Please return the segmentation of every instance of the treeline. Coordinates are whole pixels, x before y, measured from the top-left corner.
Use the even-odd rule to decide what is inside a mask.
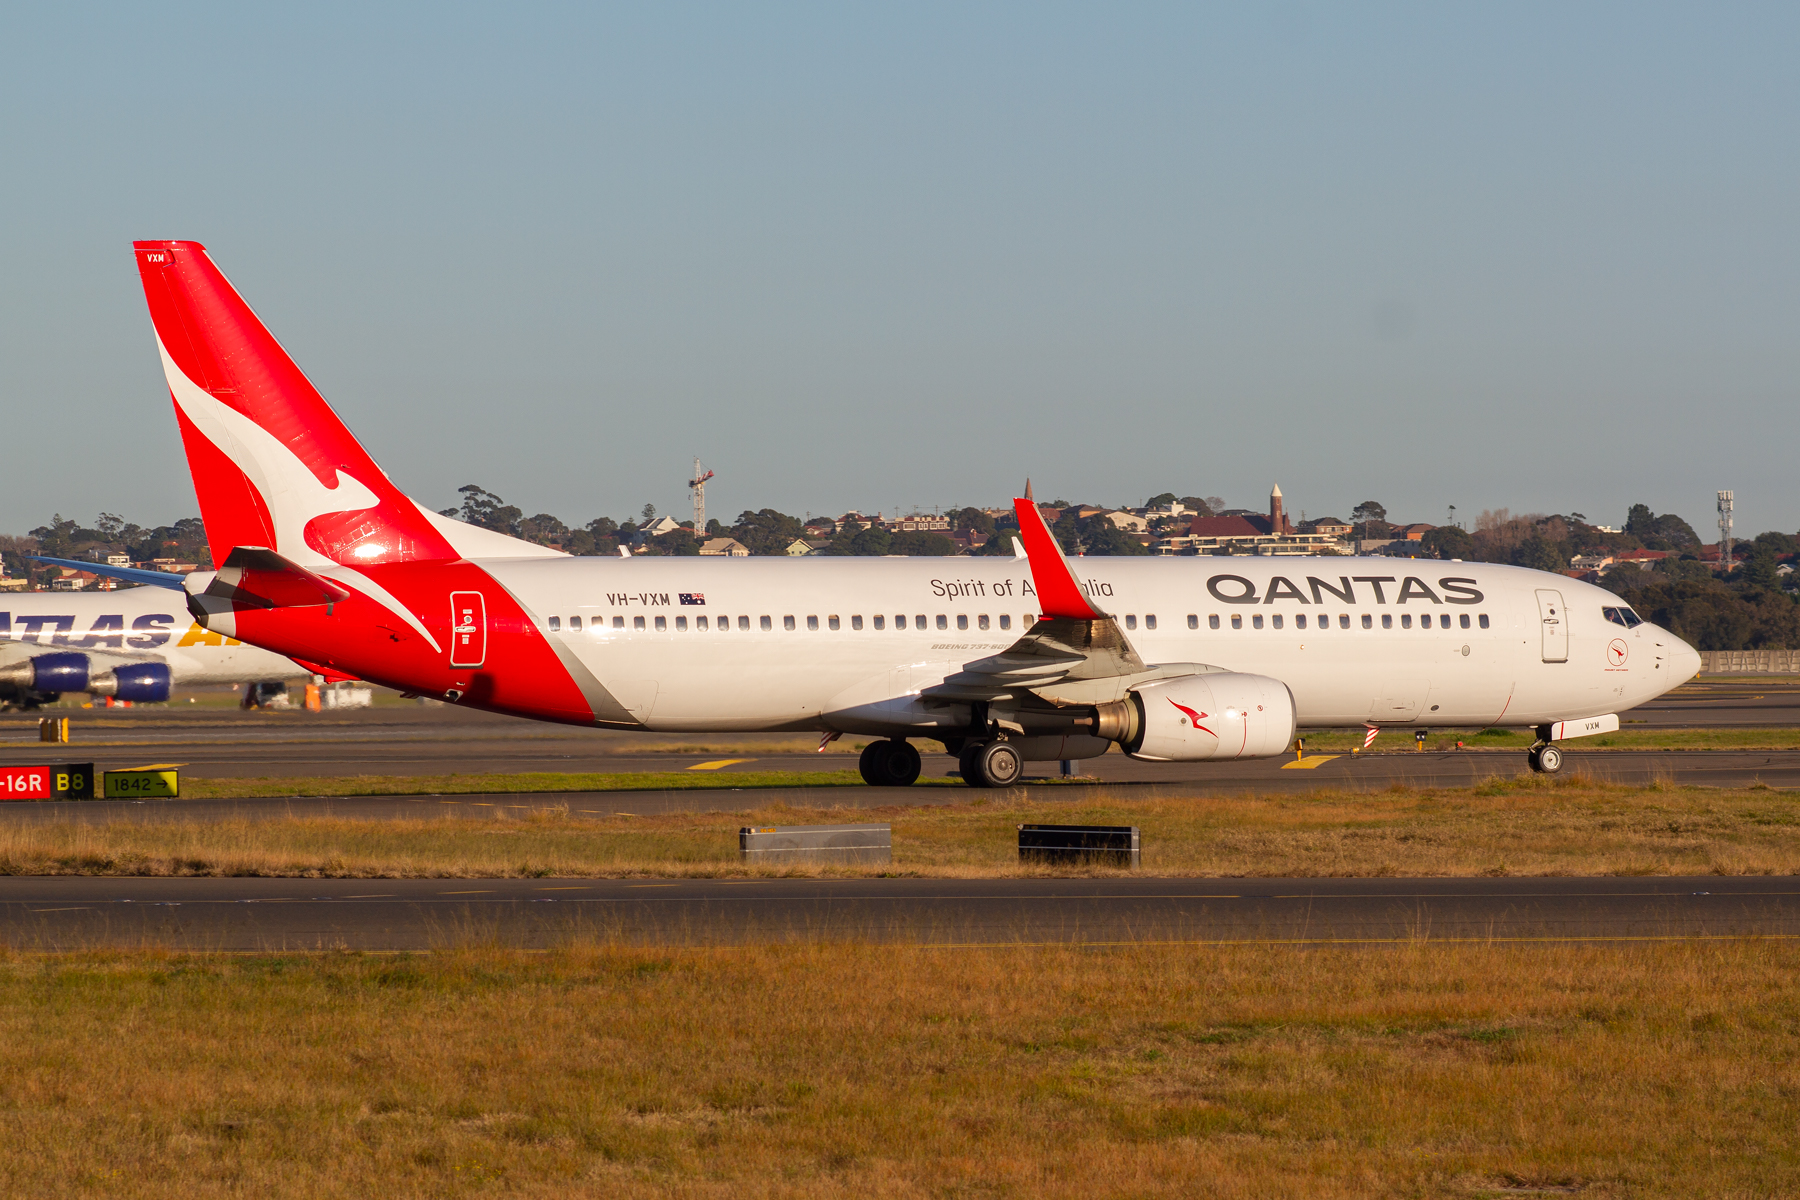
[[[49,524],[31,530],[26,537],[0,536],[0,558],[13,578],[29,578],[35,585],[50,578],[60,570],[32,562],[25,556],[34,554],[73,559],[103,559],[112,554],[124,554],[133,562],[146,562],[160,558],[195,564],[201,570],[213,568],[202,521],[197,517],[183,519],[171,525],[143,528],[115,514],[101,513],[91,527],[56,513]]]
[[[1444,559],[1504,563],[1549,571],[1568,571],[1572,557],[1614,555],[1636,550],[1662,551],[1668,555],[1647,568],[1627,564],[1615,566],[1602,577],[1601,585],[1624,599],[1636,611],[1702,650],[1800,649],[1800,578],[1780,571],[1781,564],[1792,561],[1800,547],[1795,535],[1771,530],[1736,542],[1732,569],[1721,573],[1699,555],[1704,543],[1687,521],[1672,513],[1656,514],[1644,504],[1633,504],[1622,532],[1610,533],[1597,529],[1581,514],[1511,516],[1506,510],[1482,513],[1473,532],[1445,526],[1425,533],[1418,552]]]

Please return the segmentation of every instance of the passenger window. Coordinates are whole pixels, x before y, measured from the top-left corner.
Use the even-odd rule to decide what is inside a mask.
[[[663,616],[657,616],[655,619],[655,627],[658,632],[667,631],[667,618]]]
[[[927,624],[926,617],[923,613],[915,616],[914,627],[920,629],[925,629]],[[940,623],[939,627],[944,628],[943,619],[940,615],[939,621]]]
[[[795,617],[792,615],[783,615],[783,627],[785,631],[792,631],[796,629]]]
[[[1339,629],[1348,629],[1351,625],[1349,614],[1340,614],[1339,619]],[[1365,617],[1365,625],[1368,619]]]
[[[1411,614],[1401,614],[1401,624],[1402,628],[1412,628],[1412,618]],[[1387,623],[1384,618],[1384,625]]]
[[[806,619],[806,624],[809,631],[817,631],[819,628],[819,621],[817,615],[808,615]]]
[[[1022,615],[1021,619],[1024,626],[1028,628],[1034,623],[1035,618],[1033,614],[1028,613]]]
[[[1471,622],[1470,617],[1467,613],[1459,614],[1459,623],[1461,628],[1466,629],[1470,628]]]
[[[1133,630],[1137,629],[1137,619],[1135,615],[1128,614],[1125,618],[1126,629]]]
[[[1145,617],[1145,628],[1149,630],[1155,630],[1157,627],[1157,617],[1153,614],[1147,614]]]
[[[958,630],[968,630],[968,618],[966,614],[958,614],[956,620]]]
[[[641,631],[645,629],[646,625],[645,618],[641,616],[637,616],[633,618],[633,629],[636,631]]]
[[[1252,621],[1253,628],[1260,629],[1264,627],[1264,619],[1262,614],[1253,614]]]
[[[696,629],[699,631],[705,631],[709,629],[709,619],[706,615],[696,616]]]
[[[907,620],[905,614],[896,614],[894,619],[895,629],[905,629],[907,626]]]
[[[1296,629],[1306,629],[1308,624],[1307,614],[1301,613],[1296,615]]]
[[[1000,630],[1008,630],[1011,628],[1011,619],[1010,614],[1002,614],[998,617]]]
[[[1490,627],[1488,614],[1478,614],[1478,623],[1480,628],[1485,629]]]
[[[1432,617],[1431,613],[1421,614],[1420,621],[1422,628],[1430,628],[1432,624]]]
[[[1391,614],[1382,614],[1381,620],[1382,628],[1387,629],[1393,628],[1393,618]]]
[[[1243,623],[1241,614],[1233,614],[1230,619],[1232,629],[1242,629]]]
[[[552,616],[547,619],[548,627],[550,631],[560,631],[561,627],[561,622],[560,617]]]
[[[984,614],[979,614],[977,620],[977,625],[979,630],[988,630],[990,627],[990,619],[988,615]]]
[[[572,631],[578,632],[582,630],[583,626],[583,619],[579,616],[571,616],[569,624]]]
[[[1361,615],[1361,624],[1364,629],[1373,629],[1373,621],[1371,615],[1367,614]]]
[[[737,626],[740,631],[748,631],[750,627],[750,618],[746,615],[740,615],[737,619]],[[767,618],[764,618],[764,627],[767,628]]]
[[[1278,614],[1273,614],[1271,620],[1273,628],[1278,629],[1283,628],[1284,615]]]
[[[940,630],[944,630],[948,628],[947,617],[943,614],[936,615],[936,627]]]
[[[684,616],[677,616],[675,620],[675,626],[677,631],[686,631],[688,628],[688,619]]]
[[[763,631],[771,631],[773,627],[772,621],[772,617],[768,615],[762,615],[759,619],[760,629]]]
[[[840,628],[840,618],[836,615],[829,615],[827,619],[828,628],[833,631],[838,631]]]
[[[873,618],[873,628],[876,630],[882,630],[885,626],[885,615],[875,615]]]
[[[1198,629],[1199,623],[1197,614],[1188,614],[1187,619],[1187,625],[1190,630]]]
[[[624,629],[624,616],[614,616],[611,623],[614,629]]]
[[[853,615],[851,619],[851,627],[853,631],[859,631],[863,629],[863,617],[860,615]]]
[[[1220,629],[1220,618],[1218,614],[1209,614],[1208,618],[1209,628],[1215,630]]]

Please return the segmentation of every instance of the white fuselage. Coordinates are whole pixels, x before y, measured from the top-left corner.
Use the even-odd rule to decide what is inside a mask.
[[[307,672],[287,657],[205,630],[190,617],[183,592],[159,587],[136,587],[94,592],[20,592],[0,594],[0,666],[48,653],[79,650],[103,665],[165,660],[176,685],[287,679]]]
[[[1682,641],[1648,622],[1629,628],[1605,619],[1601,609],[1621,604],[1613,594],[1565,576],[1488,564],[1386,558],[1282,557],[1081,558],[1069,564],[1096,605],[1116,618],[1146,664],[1194,663],[1275,677],[1291,688],[1302,728],[1352,725],[1523,726],[1623,711],[1676,687],[1697,673],[1700,657]],[[1013,558],[647,558],[486,560],[480,564],[522,604],[563,659],[603,687],[642,727],[666,731],[835,729],[844,732],[927,734],[966,719],[917,703],[918,692],[1013,644],[1038,614],[1027,561]]]

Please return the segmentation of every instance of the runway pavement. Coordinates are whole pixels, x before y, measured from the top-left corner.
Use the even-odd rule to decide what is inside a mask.
[[[36,741],[36,717],[12,713],[0,718],[0,765],[91,760],[104,770],[154,762],[178,763],[187,779],[435,775],[533,772],[584,773],[704,772],[722,776],[760,772],[853,771],[856,759],[839,744],[828,754],[814,753],[808,736],[631,734],[541,724],[446,707],[394,703],[341,713],[255,712],[215,709],[74,710],[72,745],[48,747]],[[1465,786],[1526,769],[1522,751],[1411,752],[1401,732],[1377,744],[1377,753],[1222,763],[1144,764],[1116,752],[1080,763],[1083,776],[1106,785],[1236,791],[1304,792],[1322,787]],[[1800,787],[1800,745],[1793,751],[1612,751],[1566,742],[1566,767],[1608,781]],[[1748,720],[1779,727],[1800,727],[1800,688],[1783,681],[1731,681],[1681,689],[1659,709],[1636,709],[1631,721],[1733,724]],[[604,806],[615,812],[702,807],[743,807],[804,794],[803,803],[820,803],[817,793],[746,793],[743,799],[675,792],[608,793]],[[945,803],[925,789],[834,789],[829,804]],[[945,754],[925,754],[924,778],[943,780],[954,774],[956,762]],[[362,811],[392,811],[392,801]]]
[[[408,950],[487,943],[534,948],[592,940],[671,945],[814,941],[870,941],[952,946],[1035,944],[1125,945],[1155,943],[1385,944],[1420,941],[1492,942],[1639,941],[1800,936],[1800,879],[1696,876],[1667,878],[1445,879],[1174,879],[538,880],[392,880],[166,879],[70,877],[0,879],[0,942],[20,950],[155,946],[194,950]]]

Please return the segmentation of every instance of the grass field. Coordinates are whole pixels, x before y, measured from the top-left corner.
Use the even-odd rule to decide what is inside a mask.
[[[474,947],[414,956],[190,956],[149,953],[0,958],[0,1170],[8,1195],[178,1197],[656,1196],[661,1197],[1494,1197],[1575,1192],[1588,1197],[1779,1196],[1800,1193],[1800,992],[1800,945],[1727,941],[1620,948],[1419,945],[1367,951],[1216,948],[943,950],[848,945],[665,952],[576,946],[541,955]]]
[[[970,798],[964,789],[946,789],[939,807],[833,808],[823,793],[818,807],[767,806],[746,811],[635,816],[580,811],[563,802],[537,810],[487,806],[474,810],[444,801],[419,802],[418,816],[386,820],[257,816],[92,823],[66,820],[0,828],[0,874],[53,874],[493,877],[760,874],[738,863],[737,830],[744,825],[886,820],[893,826],[894,860],[890,868],[819,868],[805,874],[1000,875],[1042,873],[1016,862],[1016,825],[1021,822],[1132,824],[1143,829],[1143,871],[1154,874],[1214,876],[1410,876],[1800,873],[1800,797],[1764,788],[1734,790],[1616,785],[1566,775],[1502,778],[1473,789],[1390,788],[1385,791],[1160,798],[1095,788],[1067,789],[1068,800]]]

